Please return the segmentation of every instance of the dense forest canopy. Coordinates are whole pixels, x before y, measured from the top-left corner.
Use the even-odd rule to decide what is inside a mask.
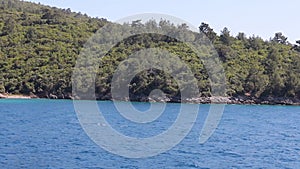
[[[106,19],[92,18],[80,13],[75,13],[68,9],[60,9],[32,3],[15,0],[0,0],[0,93],[35,95],[39,97],[47,97],[70,98],[72,94],[71,76],[77,58],[88,39],[100,28],[109,23]],[[207,36],[212,42],[224,67],[227,82],[226,95],[231,96],[247,96],[256,98],[269,97],[277,97],[300,98],[300,40],[293,45],[288,40],[280,31],[268,40],[264,40],[258,36],[252,36],[248,37],[243,33],[233,36],[228,28],[224,27],[219,36],[207,23],[201,23],[198,30]],[[142,34],[124,40],[110,50],[105,57],[105,61],[99,68],[95,82],[96,93],[97,99],[110,99],[112,74],[117,66],[132,53],[144,48],[161,48],[179,56],[193,70],[200,92],[200,96],[205,97],[211,96],[211,90],[209,78],[203,64],[191,50],[188,46],[173,38],[155,34]],[[130,96],[147,96],[152,90],[157,88],[163,90],[170,98],[180,96],[177,85],[168,74],[160,70],[145,70],[134,77],[130,84]],[[186,24],[174,25],[167,21],[162,20],[157,22],[151,21],[144,23],[137,21],[123,25],[140,29],[150,26],[160,29],[169,29],[175,31],[188,30]],[[193,33],[192,37],[196,40],[200,33]]]

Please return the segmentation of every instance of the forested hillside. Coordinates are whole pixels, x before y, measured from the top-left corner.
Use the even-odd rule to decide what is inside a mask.
[[[105,19],[90,18],[86,15],[78,13],[74,13],[69,9],[61,9],[15,0],[0,0],[0,89],[0,93],[25,94],[25,95],[34,94],[40,97],[47,97],[51,94],[59,95],[59,97],[65,97],[62,95],[70,95],[72,91],[71,86],[70,76],[77,57],[83,45],[88,38],[107,22]]]
[[[109,21],[103,19],[93,18],[78,13],[74,13],[69,9],[59,9],[31,3],[14,0],[0,0],[0,93],[35,95],[39,97],[70,98],[72,91],[71,81],[72,69],[83,46],[89,37]],[[270,40],[265,40],[255,35],[248,37],[242,32],[235,36],[230,33],[229,28],[224,28],[219,35],[206,23],[201,23],[198,30],[202,32],[212,41],[224,66],[227,80],[226,95],[231,96],[245,96],[253,98],[277,97],[300,99],[300,45],[300,40],[293,46],[282,33],[276,33]],[[204,67],[195,54],[191,53],[189,48],[174,39],[156,35],[141,35],[123,41],[112,49],[106,58],[106,67],[100,67],[96,83],[97,99],[111,99],[110,84],[114,68],[131,53],[140,49],[152,47],[166,49],[179,56],[192,68],[197,79],[201,95],[199,97],[211,97],[209,78]],[[152,89],[158,88],[163,90],[170,98],[180,96],[177,84],[169,81],[170,76],[159,70],[149,70],[141,73],[133,79],[130,88],[130,96],[147,96]],[[171,28],[177,30],[189,28],[185,25],[176,25],[162,20],[158,23],[151,23],[159,29]],[[125,26],[138,26],[140,30],[147,26],[150,22],[144,24],[138,21]],[[195,40],[198,35],[194,33]]]

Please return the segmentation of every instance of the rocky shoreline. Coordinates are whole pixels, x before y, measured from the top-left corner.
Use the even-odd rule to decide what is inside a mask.
[[[170,102],[179,103],[181,102],[186,103],[207,104],[248,104],[269,105],[300,105],[300,100],[295,98],[270,97],[260,98],[255,98],[247,96],[228,97],[218,96],[215,96],[211,97],[205,97],[191,98],[187,98],[182,100],[179,98],[174,98],[170,99],[165,97],[157,97],[153,98],[145,97],[137,97],[133,99],[125,98],[119,98],[115,99],[107,98],[100,98],[96,100],[110,100],[127,101],[148,102]],[[1,94],[0,92],[0,99],[30,99],[35,98],[56,99],[75,99],[71,96],[65,97],[61,97],[53,95],[50,95],[46,97],[39,97],[35,95],[25,96],[27,95],[21,95]]]
[[[236,104],[265,105],[300,105],[300,101],[299,99],[291,98],[283,98],[277,97],[279,98],[272,97],[260,98],[256,98],[244,96],[230,97],[216,96],[212,96],[214,97],[207,97],[189,98],[181,100],[182,99],[172,99],[160,97],[161,98],[149,98],[135,99],[131,101],[144,102],[171,102],[178,103],[182,102],[185,103],[206,104]],[[129,99],[117,99],[115,100],[124,101],[129,101]]]

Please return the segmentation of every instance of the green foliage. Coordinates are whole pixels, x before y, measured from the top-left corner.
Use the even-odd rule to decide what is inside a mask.
[[[72,71],[78,55],[89,37],[108,22],[104,19],[92,18],[80,13],[75,13],[68,9],[59,9],[32,3],[15,0],[0,0],[0,93],[33,94],[43,97],[50,97],[54,95],[60,98],[69,98],[72,92],[71,79]],[[300,41],[297,41],[298,45],[291,45],[282,33],[276,33],[273,39],[266,41],[257,36],[246,37],[245,33],[239,33],[236,38],[231,35],[228,28],[224,28],[219,37],[207,23],[201,23],[199,29],[203,34],[195,33],[187,34],[183,37],[193,42],[200,38],[204,34],[214,44],[224,68],[227,80],[227,96],[249,95],[257,98],[270,96],[300,98],[300,59],[299,55],[300,49]],[[145,48],[160,48],[180,57],[190,68],[193,72],[202,96],[211,96],[211,90],[209,77],[204,65],[188,46],[173,38],[156,34],[141,34],[122,41],[111,49],[109,53],[102,59],[102,63],[97,71],[97,76],[95,80],[96,96],[101,99],[110,98],[111,94],[111,82],[113,74],[119,64],[135,52]],[[180,96],[179,87],[175,80],[168,73],[155,69],[139,72],[132,80],[129,86],[131,96],[148,96],[153,89],[161,88],[170,98]],[[154,21],[150,21],[144,24],[139,20],[129,24],[125,24],[120,29],[131,27],[137,30],[142,30],[147,28],[156,29],[164,29],[176,35],[180,32],[188,31],[188,26],[184,24],[176,26],[168,21],[162,20],[158,23]],[[78,79],[79,86],[87,85]],[[92,64],[98,60],[91,60],[85,64]],[[127,64],[135,64],[129,60]],[[93,49],[98,50],[96,44]],[[182,78],[183,82],[189,80]],[[209,50],[204,46],[204,50]],[[100,36],[109,36],[104,34]]]
[[[226,26],[221,32],[220,39],[220,41],[224,44],[228,46],[230,46],[232,42],[232,38],[230,34],[230,32]]]
[[[80,14],[71,12],[70,9],[64,10],[53,8],[32,3],[14,0],[0,0],[0,72],[0,93],[8,92],[6,93],[24,94],[28,95],[33,94],[43,97],[47,97],[51,94],[57,95],[63,97],[71,95],[71,75],[72,67],[74,67],[76,58],[85,41],[98,29],[108,22],[104,19],[91,18]]]
[[[200,32],[204,33],[208,39],[209,39],[213,42],[216,40],[217,36],[217,35],[213,30],[207,23],[202,22],[200,26],[199,27]]]

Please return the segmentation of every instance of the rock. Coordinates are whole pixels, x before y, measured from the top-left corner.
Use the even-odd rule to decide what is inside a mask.
[[[0,93],[0,99],[7,98],[7,96]]]
[[[39,98],[37,95],[31,94],[30,93],[30,98]]]
[[[230,101],[229,97],[217,96],[212,96],[211,98],[210,96],[211,103],[218,103],[218,104],[222,103],[223,104],[230,103]]]
[[[58,99],[58,97],[57,96],[53,94],[49,94],[49,98],[52,99]]]

